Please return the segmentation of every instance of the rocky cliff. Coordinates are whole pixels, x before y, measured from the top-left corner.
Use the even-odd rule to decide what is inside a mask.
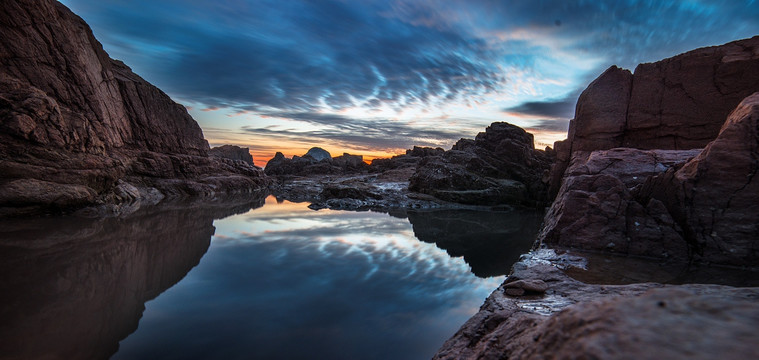
[[[0,143],[0,204],[5,213],[26,209],[33,211],[44,209],[62,210],[96,203],[117,202],[146,196],[207,195],[230,191],[253,191],[267,183],[259,168],[208,157],[209,147],[198,125],[189,115],[184,107],[174,102],[164,93],[135,74],[122,62],[110,59],[85,22],[60,3],[52,0],[11,0],[0,3]]]
[[[589,85],[579,98],[567,140],[557,144],[558,161],[553,167],[552,188],[558,195],[547,215],[541,238],[542,243],[585,249],[679,260],[697,260],[728,265],[753,265],[759,258],[759,253],[754,250],[759,234],[754,203],[759,202],[759,191],[753,181],[759,156],[754,118],[759,114],[755,92],[759,91],[759,36],[718,46],[696,50],[654,63],[638,65],[634,76],[627,70],[611,67]]]
[[[759,325],[758,288],[739,289],[716,285],[689,285],[667,286],[650,282],[666,277],[651,275],[673,266],[682,268],[669,275],[677,278],[705,265],[742,266],[741,280],[757,278],[754,270],[759,262],[759,184],[755,177],[759,168],[759,37],[696,50],[660,62],[639,65],[634,73],[612,66],[588,86],[578,100],[575,117],[570,126],[567,140],[556,143],[557,161],[552,167],[551,192],[557,195],[546,215],[538,239],[539,249],[515,265],[509,278],[489,297],[479,311],[437,353],[435,359],[534,358],[634,358],[638,359],[751,358],[759,356],[755,347],[745,345],[756,341],[751,329]],[[585,268],[589,256],[604,257],[606,265],[636,256],[635,269],[618,267],[610,272],[637,272],[634,285],[590,285],[569,277],[608,279]],[[528,292],[524,284],[533,284],[538,291]],[[593,251],[580,258],[577,251]]]

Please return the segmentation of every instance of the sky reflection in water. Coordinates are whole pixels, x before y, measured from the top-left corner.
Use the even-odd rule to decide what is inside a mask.
[[[407,219],[392,217],[382,213],[330,211],[311,211],[303,204],[277,203],[270,197],[265,206],[247,213],[215,221],[216,233],[207,252],[198,266],[176,285],[146,305],[138,330],[120,343],[120,350],[113,359],[153,358],[174,359],[204,358],[319,359],[412,359],[427,358],[475,312],[489,293],[502,281],[503,277],[476,278],[461,257],[453,258],[433,244],[417,240]]]

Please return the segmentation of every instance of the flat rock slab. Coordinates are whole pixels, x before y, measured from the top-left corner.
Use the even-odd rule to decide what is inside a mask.
[[[560,270],[550,265],[539,264],[528,267],[522,262],[515,266],[513,277],[544,282],[548,287],[543,295],[511,297],[503,292],[514,290],[525,290],[505,283],[490,295],[480,310],[450,339],[439,350],[433,359],[546,359],[550,358],[647,359],[738,359],[759,358],[759,335],[755,330],[759,325],[759,288],[736,288],[718,285],[665,285],[653,283],[625,285],[590,285],[571,279]]]

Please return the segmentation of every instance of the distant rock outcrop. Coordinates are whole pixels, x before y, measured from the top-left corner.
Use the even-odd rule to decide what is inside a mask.
[[[443,200],[461,203],[481,205],[512,204],[534,205],[546,202],[546,184],[542,181],[552,162],[550,154],[539,150],[535,150],[533,136],[517,126],[502,121],[490,125],[485,131],[478,134],[475,139],[461,139],[451,149],[438,156],[428,156],[421,161],[410,181],[409,190],[431,195]]]
[[[122,62],[110,59],[85,22],[60,3],[50,0],[9,0],[0,3],[0,77],[0,186],[0,213],[16,213],[20,211],[64,210],[96,203],[109,203],[134,200],[134,196],[151,196],[211,195],[226,192],[249,192],[264,188],[268,183],[261,170],[249,165],[208,156],[209,148],[200,128],[183,107],[173,101],[164,93],[135,74]]]
[[[228,159],[233,160],[242,161],[250,165],[254,165],[253,158],[249,151],[249,148],[244,148],[232,145],[224,145],[216,147],[210,149],[209,154],[210,155],[215,157]]]
[[[264,170],[267,175],[278,176],[306,176],[317,175],[358,173],[367,171],[368,166],[363,160],[363,156],[359,155],[353,155],[346,153],[333,159],[328,151],[317,147],[313,147],[303,156],[294,156],[290,159],[286,158],[281,152],[277,152],[273,158],[268,161]]]

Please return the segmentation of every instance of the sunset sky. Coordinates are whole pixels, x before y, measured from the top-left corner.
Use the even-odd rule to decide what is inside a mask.
[[[698,47],[715,45],[759,34],[759,1],[624,1],[544,0],[516,1],[458,0],[441,1],[425,0],[217,0],[63,0],[64,4],[85,19],[112,58],[120,59],[187,108],[200,125],[211,145],[232,144],[249,147],[259,167],[280,150],[288,156],[300,155],[313,146],[320,146],[337,155],[347,152],[371,158],[391,156],[415,145],[449,147],[460,137],[472,138],[493,121],[508,121],[534,132],[539,149],[563,138],[578,95],[586,85],[612,63],[632,70],[637,63],[654,61]]]

